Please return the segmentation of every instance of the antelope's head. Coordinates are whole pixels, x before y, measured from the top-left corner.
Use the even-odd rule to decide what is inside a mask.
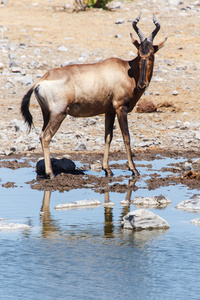
[[[141,16],[141,12],[133,22],[132,25],[138,36],[140,40],[140,44],[136,39],[134,39],[131,33],[132,42],[138,50],[139,72],[139,79],[137,85],[138,90],[143,91],[147,88],[150,82],[152,75],[153,71],[154,59],[154,55],[159,49],[163,47],[167,37],[164,41],[157,45],[153,45],[153,41],[156,35],[160,29],[160,25],[157,20],[155,16],[155,14],[153,14],[153,21],[156,27],[147,39],[137,26],[138,21],[139,22]]]

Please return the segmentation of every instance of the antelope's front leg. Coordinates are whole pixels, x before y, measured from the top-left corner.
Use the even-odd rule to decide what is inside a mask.
[[[133,175],[139,176],[139,172],[138,172],[132,159],[130,143],[130,138],[128,126],[128,122],[127,117],[128,111],[127,107],[123,106],[121,107],[119,107],[116,112],[117,112],[118,121],[119,123],[123,138],[126,149],[127,154],[128,158],[129,169],[132,171]]]
[[[105,150],[104,154],[103,163],[102,169],[105,171],[106,175],[108,175],[112,176],[113,174],[111,170],[108,165],[108,158],[110,145],[113,137],[113,127],[115,118],[115,114],[105,114]]]

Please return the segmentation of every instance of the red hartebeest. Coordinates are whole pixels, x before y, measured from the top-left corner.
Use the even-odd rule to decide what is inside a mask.
[[[76,117],[89,117],[105,113],[105,149],[103,161],[103,168],[108,175],[112,175],[112,172],[108,165],[108,157],[110,145],[113,135],[113,126],[116,113],[127,152],[129,168],[135,176],[139,174],[132,159],[130,144],[130,140],[127,117],[128,112],[131,112],[149,84],[153,73],[154,55],[160,48],[164,46],[166,39],[158,45],[153,45],[153,40],[160,28],[160,25],[153,14],[153,21],[156,27],[147,39],[136,25],[140,21],[141,12],[138,17],[133,21],[132,25],[140,40],[140,44],[131,34],[132,42],[138,50],[138,56],[130,61],[126,61],[116,58],[110,58],[98,63],[80,65],[76,64],[53,69],[49,71],[40,79],[36,82],[23,98],[21,105],[21,113],[31,129],[32,121],[32,116],[29,110],[30,98],[34,90],[38,103],[41,107],[44,122],[41,134],[41,142],[44,154],[46,176],[54,178],[50,160],[50,141],[60,126],[67,114]]]

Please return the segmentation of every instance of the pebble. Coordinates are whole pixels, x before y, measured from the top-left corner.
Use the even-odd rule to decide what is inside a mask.
[[[69,51],[67,50],[69,49],[64,46],[60,46],[58,49],[58,51],[65,52]]]
[[[115,23],[116,24],[121,24],[125,23],[125,20],[121,18],[120,18],[116,20]]]
[[[54,208],[58,210],[62,210],[73,209],[85,207],[89,206],[92,207],[96,207],[102,204],[101,203],[99,200],[95,199],[83,199],[85,200],[80,200],[72,202],[61,204],[59,204],[55,207]]]
[[[196,195],[196,194],[194,195],[189,199],[181,202],[177,204],[176,208],[184,211],[193,212],[198,212],[199,214],[200,210],[200,195]]]
[[[177,96],[178,95],[178,91],[174,90],[172,94],[173,96]]]

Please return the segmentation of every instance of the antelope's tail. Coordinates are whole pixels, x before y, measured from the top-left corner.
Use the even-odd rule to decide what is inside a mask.
[[[29,129],[30,131],[31,129],[31,127],[33,123],[33,118],[29,110],[29,107],[30,99],[34,89],[34,87],[32,87],[24,96],[21,103],[21,113],[25,121],[26,124],[27,122]]]

